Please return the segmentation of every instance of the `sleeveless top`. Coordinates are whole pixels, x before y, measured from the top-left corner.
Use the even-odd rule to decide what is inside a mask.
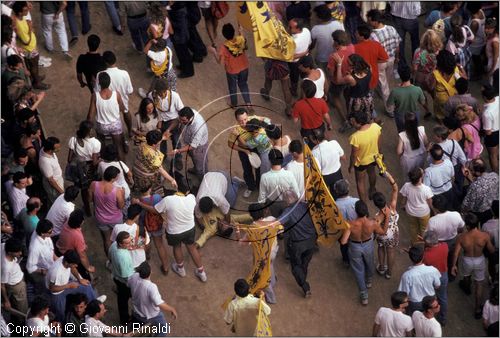
[[[471,19],[469,22],[469,28],[473,21],[477,22],[478,26],[478,30],[476,32],[474,40],[470,44],[469,48],[472,53],[472,54],[477,55],[481,54],[482,50],[486,43],[486,38],[484,30],[486,17],[483,12],[483,19],[477,19],[479,18]]]
[[[320,77],[316,80],[308,79],[311,80],[316,86],[316,92],[314,97],[317,98],[323,98],[325,94],[324,91],[324,86],[326,78],[324,73],[322,69],[318,68],[317,68],[320,72]]]
[[[287,141],[286,144],[279,146],[273,146],[274,149],[280,150],[284,158],[289,154],[289,145],[291,142],[291,140],[288,135],[285,135],[284,138],[286,138]]]
[[[360,98],[364,97],[368,95],[370,91],[369,84],[371,80],[372,75],[370,70],[369,70],[366,76],[362,78],[357,77],[354,73],[352,75],[356,82],[355,86],[350,87],[350,97],[353,98]]]
[[[102,98],[99,92],[96,92],[96,122],[103,124],[110,124],[120,120],[120,110],[117,98],[117,94],[116,91],[112,91],[111,97],[107,100]]]
[[[412,149],[410,141],[405,131],[399,133],[399,135],[403,143],[403,156],[407,158],[413,158],[418,156],[426,152],[425,146],[424,143],[425,127],[423,126],[419,126],[418,129],[418,134],[420,142],[420,147],[416,149]]]
[[[467,157],[467,160],[471,160],[475,159],[479,157],[483,150],[483,145],[482,147],[479,131],[481,128],[481,122],[478,116],[472,123],[462,124],[462,128],[470,132],[473,138],[473,142],[469,142],[465,144],[464,150]]]
[[[123,222],[123,217],[122,212],[119,208],[117,204],[117,189],[114,185],[112,190],[107,194],[102,191],[102,183],[98,180],[95,185],[94,197],[95,215],[97,221],[102,224],[110,224],[114,225]]]

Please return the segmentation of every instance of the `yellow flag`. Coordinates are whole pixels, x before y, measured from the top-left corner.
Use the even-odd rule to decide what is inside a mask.
[[[244,231],[246,233],[247,237],[246,241],[251,243],[253,251],[253,267],[251,272],[246,279],[250,287],[249,293],[255,294],[269,286],[271,278],[271,253],[274,243],[277,239],[277,234],[284,227],[277,221],[264,225],[257,225],[237,224],[240,230]],[[231,300],[231,297],[222,304],[222,308],[225,309]]]
[[[309,212],[316,229],[318,236],[318,242],[323,245],[327,246],[331,246],[334,242],[341,234],[343,230],[349,228],[349,224],[345,221],[332,196],[324,180],[309,146],[305,142],[304,147],[304,164],[305,192],[305,198],[308,203]]]
[[[259,309],[257,317],[257,325],[254,334],[254,336],[259,337],[271,337],[272,335],[272,330],[270,321],[268,315],[264,312],[263,307],[263,300],[261,295],[261,298],[259,302]]]
[[[295,43],[292,37],[286,30],[282,23],[271,10],[266,1],[249,1],[241,2],[237,2],[237,18],[240,24],[246,29],[253,32],[257,58],[261,57],[285,61],[292,61],[295,50]]]

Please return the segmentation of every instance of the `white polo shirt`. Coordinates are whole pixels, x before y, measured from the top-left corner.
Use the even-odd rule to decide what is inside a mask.
[[[338,142],[334,140],[328,141],[324,140],[313,148],[312,153],[316,160],[322,175],[327,175],[332,174],[336,172],[341,168],[340,157],[344,155],[344,151]]]
[[[135,223],[131,225],[125,223],[121,223],[123,224],[118,224],[114,226],[113,230],[110,237],[111,241],[114,242],[117,236],[120,232],[125,231],[130,234],[131,243],[131,247],[134,247],[139,244],[141,246],[147,245],[150,243],[150,239],[149,235],[147,231],[145,231],[145,240],[143,240],[143,243],[137,243],[138,234],[139,228],[137,224]],[[134,268],[138,266],[146,260],[145,248],[137,248],[132,250],[129,250],[132,260]]]
[[[167,233],[173,235],[182,233],[192,229],[195,225],[194,215],[194,211],[196,204],[196,197],[192,194],[188,194],[187,196],[173,195],[164,197],[159,203],[154,206],[159,213],[166,213],[167,225]]]
[[[66,268],[63,263],[64,256],[59,257],[49,269],[46,276],[46,287],[50,290],[50,284],[52,283],[57,286],[61,286],[69,283],[71,276],[71,271],[70,267]],[[51,292],[55,295],[60,294],[65,290],[62,290],[58,292]]]
[[[405,337],[407,332],[413,331],[413,325],[411,317],[399,311],[396,311],[390,308],[381,307],[377,312],[374,322],[381,327],[378,334],[379,337]]]
[[[465,224],[459,212],[451,211],[446,211],[446,212],[438,214],[430,218],[428,224],[428,229],[436,232],[438,236],[438,240],[441,241],[451,240],[457,236],[458,229],[463,228]]]
[[[43,175],[46,179],[53,177],[59,186],[64,189],[64,179],[62,175],[62,170],[60,165],[58,159],[57,155],[55,153],[51,155],[45,153],[43,147],[40,151],[39,160],[39,164],[40,170]]]
[[[52,236],[59,235],[63,227],[67,222],[71,213],[75,210],[75,204],[72,202],[67,202],[64,198],[64,194],[61,194],[55,201],[52,205],[46,217],[46,219],[52,222],[53,226],[53,231]]]
[[[13,286],[17,284],[23,280],[24,275],[21,269],[17,257],[10,261],[6,258],[5,246],[5,242],[1,246],[1,251],[2,255],[1,260],[1,284],[7,284]]]
[[[228,187],[228,181],[225,175],[219,172],[207,172],[204,176],[198,190],[198,195],[197,193],[196,200],[198,205],[200,199],[207,196],[211,198],[216,206],[220,209],[223,214],[228,214],[230,207],[229,203],[225,197]],[[196,217],[202,217],[201,213],[197,204],[195,211]]]
[[[27,262],[26,267],[28,273],[32,273],[39,269],[44,269],[48,270],[53,264],[54,250],[53,243],[51,238],[43,238],[34,232],[31,239],[29,249],[29,253]]]
[[[160,312],[159,304],[165,303],[164,302],[156,284],[147,279],[142,279],[137,272],[128,278],[128,285],[131,290],[133,308],[136,313],[142,317],[149,319],[156,317]]]

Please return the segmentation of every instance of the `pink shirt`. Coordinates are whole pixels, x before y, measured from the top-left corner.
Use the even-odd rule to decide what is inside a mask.
[[[467,123],[462,126],[465,129],[471,134],[473,138],[473,142],[466,142],[464,149],[468,161],[475,159],[479,157],[483,150],[479,133],[479,131],[481,128],[481,123],[479,117],[475,117],[477,118],[471,123]]]
[[[65,224],[60,234],[60,236],[56,244],[57,247],[62,254],[69,250],[74,250],[80,253],[86,250],[87,247],[81,228],[74,229]]]

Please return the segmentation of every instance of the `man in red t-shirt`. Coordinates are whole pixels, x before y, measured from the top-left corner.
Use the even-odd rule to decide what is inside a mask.
[[[314,147],[314,143],[309,140],[309,136],[313,135],[315,129],[325,129],[324,122],[326,123],[328,130],[331,130],[331,120],[329,114],[329,106],[323,98],[315,98],[316,86],[313,81],[305,79],[302,83],[302,91],[304,95],[302,99],[297,101],[293,107],[292,116],[295,123],[298,123],[300,119],[301,128],[300,132],[302,137],[307,139],[308,144],[310,148]]]
[[[448,267],[447,259],[448,257],[448,245],[444,242],[438,242],[438,234],[434,231],[430,230],[425,232],[424,236],[425,248],[423,261],[425,265],[434,266],[441,274],[440,283],[441,281],[441,286],[436,291],[436,295],[441,306],[440,311],[436,317],[442,326],[446,324],[447,306]]]
[[[357,29],[356,36],[358,43],[354,45],[355,53],[360,55],[371,67],[372,75],[371,80],[369,86],[372,90],[376,88],[379,78],[378,63],[383,63],[387,62],[389,58],[387,53],[382,45],[378,41],[369,40],[371,34],[371,30],[369,26],[365,25],[360,25]]]

